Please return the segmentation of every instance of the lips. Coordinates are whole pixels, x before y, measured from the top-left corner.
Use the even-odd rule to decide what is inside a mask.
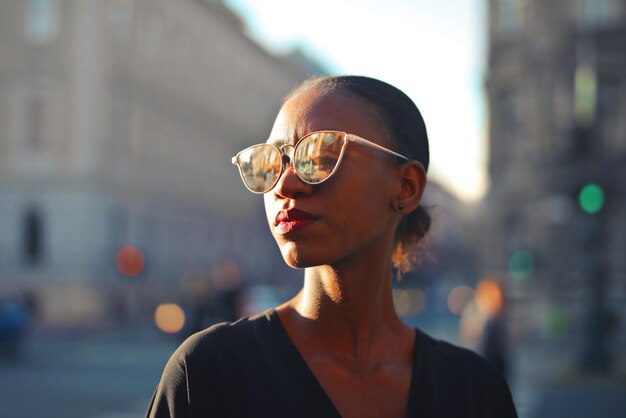
[[[274,229],[276,233],[283,235],[300,230],[315,222],[319,218],[314,215],[298,209],[292,209],[288,210],[283,210],[277,213],[274,224]]]

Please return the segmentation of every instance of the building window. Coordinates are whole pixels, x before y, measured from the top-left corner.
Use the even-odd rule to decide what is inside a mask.
[[[525,0],[498,0],[496,4],[497,8],[497,17],[498,27],[501,29],[515,29],[521,26],[523,2]]]
[[[55,38],[59,29],[59,15],[58,0],[28,0],[27,8],[26,27],[26,33],[28,40],[34,43],[45,43]]]
[[[108,16],[112,31],[112,34],[117,41],[123,42],[127,42],[130,40],[134,13],[134,4],[133,0],[110,0],[107,2],[108,10]]]
[[[43,131],[42,127],[43,123],[43,101],[39,96],[35,96],[29,99],[26,106],[26,116],[25,120],[26,126],[26,140],[29,149],[36,150],[40,148],[42,144],[42,139]]]
[[[23,229],[24,243],[23,250],[24,258],[27,264],[34,265],[40,263],[43,255],[43,228],[41,214],[36,208],[31,208],[25,211],[23,222]]]
[[[521,116],[517,98],[514,92],[509,90],[500,95],[498,102],[499,106],[499,114],[501,130],[500,133],[506,140],[511,145],[520,132],[522,123],[521,122]]]
[[[579,21],[583,24],[588,24],[593,25],[602,24],[617,20],[620,14],[620,4],[615,0],[579,0],[578,9]]]

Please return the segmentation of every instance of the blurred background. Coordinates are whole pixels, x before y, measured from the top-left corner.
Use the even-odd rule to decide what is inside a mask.
[[[289,2],[281,0],[0,0],[0,417],[142,417],[168,356],[186,336],[211,324],[260,312],[293,296],[301,284],[302,271],[287,269],[267,229],[261,198],[246,191],[229,157],[249,145],[265,141],[283,96],[310,75],[353,73],[382,78],[407,92],[423,112],[429,132],[433,162],[425,202],[435,220],[422,267],[395,284],[395,307],[407,323],[483,354],[507,375],[521,418],[622,417],[626,403],[626,0],[418,0]]]

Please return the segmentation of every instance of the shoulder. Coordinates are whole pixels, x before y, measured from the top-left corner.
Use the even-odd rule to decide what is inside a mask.
[[[263,339],[267,339],[276,318],[273,310],[269,310],[255,316],[241,318],[235,322],[226,322],[214,325],[187,338],[177,349],[170,360],[175,366],[188,368],[190,364],[196,366],[203,365],[208,368],[213,363],[218,362],[222,363],[227,359],[237,354],[241,355],[259,346]]]
[[[243,318],[233,323],[223,323],[212,326],[187,338],[172,355],[166,365],[152,400],[148,416],[153,417],[187,416],[188,409],[192,407],[198,411],[213,410],[219,417],[222,411],[226,416],[226,398],[237,391],[245,371],[257,362],[260,338],[271,338],[271,327],[275,318],[272,310],[256,316]],[[214,394],[212,398],[207,398],[207,393]]]
[[[433,396],[440,404],[441,410],[458,407],[467,411],[473,410],[477,414],[468,416],[495,417],[515,417],[516,415],[509,387],[505,379],[497,369],[482,357],[470,350],[433,338],[417,329],[418,335],[418,343],[421,349],[416,359],[419,363],[422,378],[434,391]]]
[[[460,347],[445,341],[434,338],[417,329],[419,343],[421,347],[422,362],[424,366],[436,367],[439,372],[451,371],[458,378],[459,375],[467,375],[475,377],[482,376],[499,380],[501,377],[497,369],[476,353],[468,349]]]
[[[273,310],[269,310],[254,316],[242,318],[234,322],[227,322],[216,324],[204,330],[197,332],[186,339],[179,347],[174,354],[180,357],[190,359],[208,354],[218,354],[219,352],[231,350],[238,346],[259,338],[270,329],[275,315]]]

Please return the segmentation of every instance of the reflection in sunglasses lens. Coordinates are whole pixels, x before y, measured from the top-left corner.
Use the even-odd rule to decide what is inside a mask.
[[[294,155],[295,165],[295,170],[302,179],[310,183],[319,183],[326,179],[332,173],[336,166],[340,155],[343,143],[341,134],[328,132],[323,133],[316,133],[302,139],[298,144]]]
[[[270,145],[259,145],[248,149],[241,153],[239,157],[240,165],[246,185],[254,192],[261,193],[270,190],[274,185],[278,178],[282,162],[281,156],[278,150],[274,147]]]

